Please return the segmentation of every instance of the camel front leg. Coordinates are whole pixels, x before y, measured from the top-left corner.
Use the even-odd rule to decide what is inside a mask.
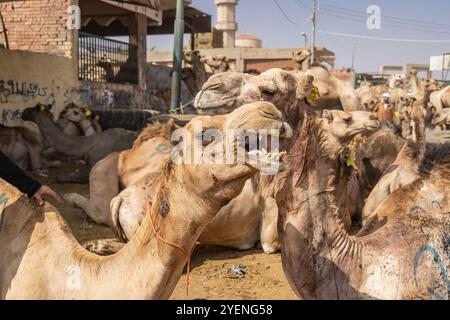
[[[91,218],[97,223],[106,225],[112,228],[113,224],[110,209],[110,202],[119,192],[119,179],[117,170],[118,156],[118,152],[110,155],[98,162],[92,169],[90,173],[90,197],[89,199],[78,194],[71,193],[64,196],[66,201],[76,207],[80,208]]]

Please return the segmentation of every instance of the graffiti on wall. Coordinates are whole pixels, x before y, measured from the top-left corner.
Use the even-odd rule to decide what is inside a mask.
[[[26,81],[17,81],[10,79],[0,79],[0,104],[4,104],[12,102],[13,98],[20,97],[22,102],[26,103],[33,100],[38,99],[40,102],[48,104],[55,104],[57,97],[61,94],[64,98],[64,103],[68,103],[70,99],[70,95],[68,90],[63,91],[59,85],[54,80],[50,86],[39,85],[39,83]]]

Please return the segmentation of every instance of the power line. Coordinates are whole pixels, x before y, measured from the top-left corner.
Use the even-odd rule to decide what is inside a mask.
[[[383,14],[383,19],[392,20],[396,22],[405,21],[409,23],[416,24],[421,24],[425,25],[443,27],[450,28],[450,25],[443,24],[423,21],[412,19],[405,18],[386,15]],[[325,4],[327,5],[323,5],[323,8],[327,8],[331,10],[334,10],[345,11],[345,13],[352,12],[361,14],[366,15],[367,13],[363,11],[347,8],[331,5]]]
[[[290,18],[289,17],[287,14],[280,5],[277,0],[273,0],[276,5],[280,11],[286,19],[289,22],[294,25],[299,26],[300,26],[300,24],[296,22],[295,22]]]
[[[383,16],[383,22],[388,25],[391,24],[399,25],[401,26],[405,25],[420,28],[422,28],[417,30],[420,30],[428,31],[424,29],[431,29],[430,31],[434,31],[439,30],[448,33],[450,33],[446,31],[449,30],[450,26],[446,29],[444,29],[441,27],[436,27],[420,25],[414,23],[408,22],[402,22],[393,20]],[[337,10],[324,8],[323,10],[326,14],[333,15],[347,16],[354,17],[366,20],[366,18],[365,14],[361,13],[358,14],[354,13],[341,12]]]
[[[383,25],[394,28],[404,29],[417,31],[428,32],[438,33],[445,34],[450,34],[450,32],[446,31],[444,31],[441,29],[429,29],[429,27],[426,28],[417,26],[417,27],[410,26],[398,25],[394,22],[384,22]],[[364,17],[347,14],[341,13],[343,14],[332,13],[325,10],[321,12],[325,15],[331,16],[342,19],[359,22],[364,22],[364,24],[367,20]]]
[[[389,38],[375,37],[359,35],[343,33],[327,31],[323,30],[319,30],[318,32],[320,33],[337,36],[352,38],[355,38],[371,40],[389,41],[398,42],[406,42],[427,43],[450,43],[450,40],[431,40],[411,39],[407,39]]]

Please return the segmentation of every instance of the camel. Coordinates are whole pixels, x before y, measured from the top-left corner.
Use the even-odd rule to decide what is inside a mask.
[[[308,73],[296,74],[275,68],[267,71],[257,76],[234,72],[221,73],[216,74],[209,78],[195,98],[195,106],[199,114],[211,115],[214,114],[225,114],[231,112],[243,104],[258,101],[265,101],[270,102],[283,109],[282,111],[285,115],[292,106],[297,104],[297,100],[304,100],[309,94],[313,85],[313,77]],[[288,116],[286,119],[290,121]]]
[[[432,120],[432,126],[435,127],[440,127],[445,130],[449,128],[450,126],[450,108],[446,108],[448,109],[444,109],[439,112],[435,113]]]
[[[384,126],[382,128],[368,137],[363,144],[362,160],[364,167],[364,178],[366,186],[369,191],[373,189],[389,166],[394,162],[398,154],[404,145],[406,140],[397,133],[395,129]]]
[[[132,149],[120,153],[112,154],[101,161],[93,168],[90,177],[90,200],[78,194],[64,194],[65,201],[84,210],[96,223],[106,225],[112,228],[121,241],[128,241],[136,231],[142,219],[142,212],[133,210],[118,211],[120,205],[113,205],[111,201],[115,198],[116,203],[124,197],[132,198],[129,194],[134,196],[132,207],[139,207],[144,199],[135,195],[139,193],[139,189],[131,189],[146,176],[157,176],[163,164],[171,154],[172,148],[171,135],[177,127],[171,121],[167,125],[157,124],[152,125],[145,129],[135,142]],[[254,191],[255,186],[249,181],[239,196],[224,207],[206,229],[200,238],[201,243],[225,246],[241,250],[252,248],[258,240],[259,216],[254,214],[253,206],[259,206],[259,198]],[[185,128],[192,131],[191,123],[201,120],[204,129],[220,129],[239,114],[247,112],[257,117],[256,111],[281,117],[281,113],[270,103],[253,103],[237,109],[229,115],[212,117],[206,116],[194,118]],[[253,119],[243,117],[240,121],[242,127],[250,129],[258,125]],[[282,128],[282,137],[289,137],[291,133],[290,127],[286,122]],[[223,225],[233,225],[233,228],[224,228]],[[126,189],[119,194],[121,186]],[[132,216],[127,212],[136,212]],[[149,189],[141,192],[149,193]],[[108,207],[111,202],[111,211]]]
[[[434,91],[430,93],[430,103],[435,107],[437,112],[441,112],[442,110],[446,108],[450,108],[450,86],[448,86],[438,91]]]
[[[165,165],[159,178],[158,186],[152,198],[145,201],[142,209],[145,213],[144,218],[134,237],[115,256],[101,257],[85,251],[77,242],[56,209],[50,205],[38,208],[11,186],[0,179],[0,193],[6,201],[0,238],[2,245],[0,249],[0,297],[8,299],[165,299],[169,298],[181,275],[184,266],[189,259],[198,238],[204,229],[222,207],[241,192],[246,181],[260,170],[282,161],[283,153],[269,154],[254,150],[244,151],[246,160],[241,164],[234,161],[230,164],[174,164],[170,159]],[[280,118],[258,112],[257,107],[247,111],[259,128],[280,128],[283,124]],[[227,141],[226,129],[240,129],[241,120],[230,118],[218,140],[205,147],[201,156],[206,157],[216,150],[217,146]],[[236,158],[239,146],[233,143],[231,147]],[[252,155],[260,157],[258,163],[252,162]],[[146,181],[141,181],[142,190],[146,187]],[[238,113],[241,117],[247,114]]]
[[[445,275],[449,265],[441,258],[447,256],[448,251],[450,199],[447,188],[450,178],[450,147],[446,148],[447,152],[437,152],[421,166],[421,178],[395,192],[386,200],[391,199],[390,207],[384,207],[391,212],[401,212],[402,218],[392,223],[388,223],[374,232],[363,236],[350,236],[345,230],[339,217],[333,194],[335,179],[340,164],[338,143],[323,127],[323,122],[310,111],[305,111],[304,120],[295,135],[296,141],[288,153],[289,171],[278,175],[277,204],[280,209],[278,226],[280,237],[283,269],[290,285],[298,296],[304,299],[401,299],[448,298],[448,280]]]
[[[61,167],[61,161],[49,161],[44,156],[44,147],[43,138],[38,131],[28,129],[29,125],[28,123],[26,127],[19,126],[13,127],[7,127],[0,124],[0,150],[21,168],[25,170],[29,169],[34,170],[43,169],[53,167]]]
[[[329,75],[327,70],[320,68],[311,70],[306,72],[300,71],[291,72],[275,68],[262,73],[257,76],[233,72],[227,73],[221,73],[214,75],[203,85],[202,90],[196,95],[195,104],[197,111],[201,114],[221,114],[230,112],[243,103],[248,102],[249,96],[253,101],[257,99],[271,102],[275,99],[281,99],[283,94],[280,93],[290,89],[291,83],[300,82],[298,88],[303,90],[304,83],[310,80],[315,82],[308,84],[310,88],[314,84],[319,90],[321,98],[315,108],[319,110],[326,107],[334,109],[343,109],[339,106],[345,105],[344,111],[354,111],[359,110],[359,101],[355,92],[348,84]],[[340,99],[335,96],[338,92]],[[299,93],[298,99],[301,98]]]
[[[204,64],[201,59],[198,49],[194,51],[188,51],[184,53],[184,61],[192,67],[183,69],[183,79],[186,84],[189,88],[193,96],[194,96],[200,91],[203,84],[207,81],[208,77]]]
[[[35,107],[25,109],[22,114],[22,118],[27,121],[32,121],[37,124],[44,138],[55,151],[67,156],[72,156],[86,161],[87,165],[89,169],[99,161],[111,153],[117,151],[125,150],[129,148],[136,137],[136,133],[134,132],[118,128],[110,129],[95,135],[82,137],[65,135],[58,128],[52,119],[53,117],[50,111],[51,106],[39,105]],[[83,182],[88,179],[87,172],[82,173],[60,178],[60,181],[79,182]]]
[[[202,62],[209,66],[212,71],[214,74],[219,73],[226,72],[230,70],[230,68],[228,60],[226,56],[221,54],[220,54],[207,58],[205,58],[201,59],[201,63]]]
[[[82,131],[85,136],[89,136],[97,134],[103,132],[100,125],[93,115],[92,111],[82,108],[72,103],[67,105],[59,115],[60,119],[64,119],[71,122],[76,124]]]
[[[360,111],[350,112],[345,112],[337,110],[323,110],[321,118],[323,122],[324,130],[334,137],[340,146],[346,145],[357,136],[362,135],[369,135],[378,130],[380,125],[375,116],[367,112]],[[352,223],[352,218],[362,210],[364,197],[359,197],[363,192],[363,179],[359,173],[363,169],[356,165],[354,160],[349,160],[349,156],[344,156],[344,152],[340,151],[342,158],[341,160],[347,164],[342,166],[337,178],[339,185],[336,189],[335,195],[340,204],[340,216],[345,222],[346,230],[350,230]],[[262,215],[261,240],[261,244],[265,253],[277,253],[280,249],[279,239],[277,229],[278,211],[276,200],[272,197],[268,196],[265,201]],[[356,144],[353,151],[360,148]]]
[[[396,190],[414,181],[420,177],[418,164],[422,163],[426,148],[425,125],[423,110],[424,101],[416,101],[413,107],[412,116],[414,123],[414,133],[412,138],[406,142],[400,151],[395,160],[387,170],[371,192],[367,199],[362,212],[362,220],[363,226],[367,224],[373,219],[376,214],[377,208],[383,201],[388,196]]]
[[[348,82],[341,80],[330,74],[330,73],[326,67],[316,61],[312,64],[310,64],[310,60],[311,52],[307,48],[293,54],[293,59],[296,64],[296,73],[309,72],[314,76],[314,84],[319,90],[321,98],[319,102],[313,107],[321,110],[326,108],[331,109],[337,109],[347,111],[354,111],[361,110],[360,101],[357,93]]]

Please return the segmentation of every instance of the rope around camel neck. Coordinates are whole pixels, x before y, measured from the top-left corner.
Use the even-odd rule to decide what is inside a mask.
[[[296,206],[294,210],[296,210],[300,208],[303,204],[316,197],[326,193],[330,193],[335,191],[335,188],[326,188],[322,190],[312,194],[304,199]]]
[[[182,246],[171,242],[166,240],[159,235],[155,228],[152,217],[150,215],[150,219],[152,230],[157,238],[167,245],[177,248],[185,254],[187,258],[187,262],[186,281],[186,295],[189,296],[189,279],[190,269],[191,257],[193,252],[195,248],[195,244],[190,253],[188,253],[188,250]]]

